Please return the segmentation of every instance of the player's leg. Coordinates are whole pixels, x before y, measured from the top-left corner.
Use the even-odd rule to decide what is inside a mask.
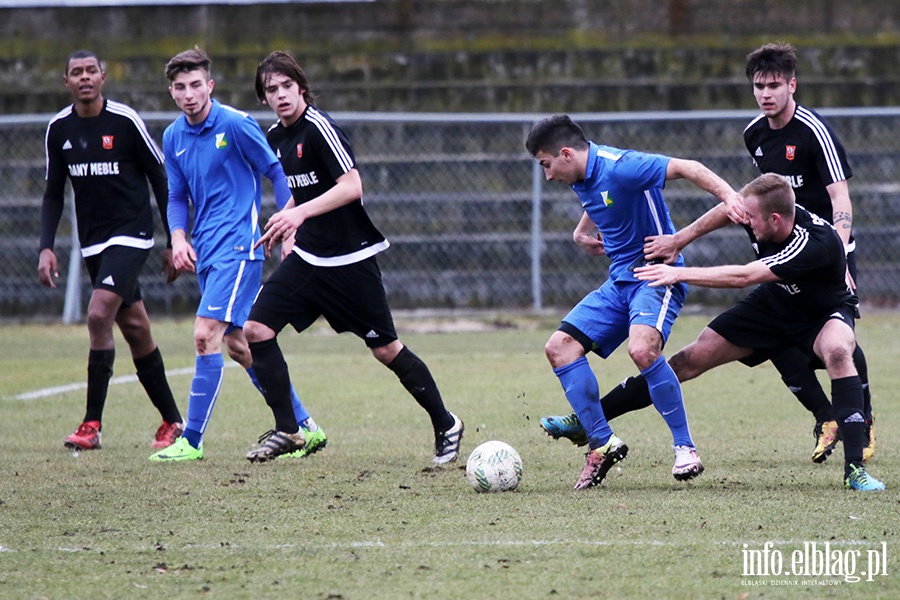
[[[317,269],[318,294],[322,301],[319,307],[333,329],[339,332],[348,331],[361,338],[377,360],[393,372],[404,388],[427,413],[431,422],[435,440],[433,462],[439,466],[458,460],[464,429],[463,420],[448,410],[435,379],[424,361],[399,341],[383,285],[382,276],[375,256],[359,262],[339,267]]]
[[[168,447],[183,433],[184,424],[167,379],[163,357],[152,336],[149,320],[144,303],[139,300],[128,306],[122,306],[116,318],[116,322],[130,348],[138,379],[161,416],[162,422],[155,435],[152,447],[159,449]]]
[[[99,254],[84,259],[93,287],[87,311],[87,321],[90,344],[87,371],[87,386],[85,414],[82,423],[74,433],[67,437],[64,444],[68,448],[78,450],[101,449],[101,423],[115,358],[115,344],[113,334],[113,326],[116,315],[123,302],[123,294],[129,294],[129,288],[119,274],[123,272],[117,261],[115,246]]]
[[[201,459],[203,455],[202,439],[217,399],[224,373],[224,362],[222,352],[223,338],[231,323],[225,320],[231,318],[234,300],[238,295],[241,285],[247,285],[242,277],[245,261],[230,261],[211,265],[198,273],[198,281],[201,291],[201,298],[194,324],[195,370],[191,385],[187,413],[187,420],[184,432],[173,445],[152,455],[149,460],[164,462]]]
[[[845,315],[841,318],[829,318],[818,333],[813,344],[813,351],[824,363],[832,384],[832,402],[835,415],[843,442],[845,459],[844,483],[846,487],[863,491],[871,491],[884,489],[884,484],[869,475],[863,465],[863,450],[865,443],[865,417],[864,417],[862,384],[853,361],[853,353],[855,342],[852,326],[852,317]]]
[[[824,462],[840,441],[837,424],[834,418],[831,403],[809,363],[809,357],[796,348],[789,348],[772,358],[772,362],[785,384],[803,406],[812,413],[816,421],[813,432],[815,444],[812,460],[817,463]]]
[[[242,333],[235,331],[235,341],[245,337],[253,363],[245,366],[252,382],[263,395],[273,414],[276,433],[266,438],[264,444],[247,455],[249,461],[260,462],[281,456],[303,458],[325,447],[328,442],[324,432],[309,415],[292,386],[287,365],[276,337],[289,322],[300,333],[318,319],[319,311],[306,302],[304,293],[311,281],[312,268],[295,255],[290,254],[260,290],[251,309]]]
[[[627,457],[628,448],[613,432],[606,419],[600,402],[598,381],[585,355],[593,350],[605,358],[626,339],[628,331],[628,315],[627,306],[612,283],[606,282],[601,288],[590,293],[566,315],[559,328],[545,344],[545,354],[564,391],[566,397],[586,431],[589,449],[586,455],[584,467],[575,485],[575,489],[585,489],[600,484],[611,466]]]

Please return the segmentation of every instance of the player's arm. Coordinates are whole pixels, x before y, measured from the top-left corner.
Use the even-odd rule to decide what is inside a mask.
[[[55,236],[62,216],[64,205],[64,190],[66,174],[66,165],[61,153],[57,148],[58,144],[51,143],[51,134],[48,127],[48,132],[45,138],[46,163],[46,187],[42,202],[41,214],[38,276],[40,281],[45,287],[56,288],[55,280],[59,277],[57,257],[54,252]]]
[[[175,268],[183,272],[196,272],[197,257],[186,236],[189,218],[189,189],[185,177],[173,159],[172,150],[164,137],[164,147],[166,155],[166,170],[168,181],[168,191],[166,207],[166,217],[171,234],[172,246],[172,258]]]
[[[744,219],[741,197],[728,183],[700,162],[694,160],[671,158],[667,166],[665,180],[686,179],[698,187],[717,197],[726,206],[729,219],[736,223],[742,223]]]
[[[682,250],[693,241],[711,232],[729,225],[731,221],[728,217],[727,207],[723,204],[718,204],[687,226],[673,234],[645,237],[644,252],[646,261],[661,260],[666,263],[671,263],[675,261]]]
[[[762,262],[758,260],[744,265],[730,265],[707,267],[675,267],[663,264],[656,264],[636,268],[634,272],[638,280],[650,282],[651,286],[673,285],[679,283],[714,288],[743,288],[761,283],[778,281],[780,278],[767,266]]]
[[[265,244],[268,251],[287,237],[292,236],[307,219],[329,212],[357,200],[362,197],[362,187],[361,178],[357,169],[353,168],[336,179],[335,185],[324,193],[315,198],[296,206],[290,208],[286,207],[271,217],[266,224],[265,233],[255,246]]]
[[[853,216],[852,204],[849,193],[849,187],[847,179],[830,184],[826,188],[831,200],[833,213],[833,223],[845,247],[849,244],[851,235]]]
[[[592,219],[584,212],[573,233],[573,240],[577,246],[590,256],[600,256],[605,255],[605,249],[602,240],[602,236]]]

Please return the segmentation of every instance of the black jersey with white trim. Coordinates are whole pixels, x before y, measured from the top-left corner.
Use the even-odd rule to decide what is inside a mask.
[[[776,305],[785,309],[785,317],[801,320],[818,319],[844,305],[857,305],[857,298],[850,291],[845,280],[846,259],[841,239],[832,225],[798,205],[795,212],[795,223],[790,235],[782,243],[758,242],[746,225],[753,247],[759,258],[781,281],[763,283],[758,289]]]
[[[843,146],[829,125],[814,111],[797,104],[794,115],[782,129],[771,129],[765,115],[761,114],[749,123],[743,133],[747,149],[761,173],[775,173],[786,177],[795,192],[797,203],[829,222],[833,222],[833,208],[826,187],[836,182],[848,179],[853,175]]]
[[[79,238],[83,256],[91,256],[112,245],[121,245],[139,248],[151,248],[154,225],[148,187],[149,179],[162,214],[167,203],[167,185],[163,153],[150,135],[138,114],[129,106],[107,99],[98,117],[80,118],[72,106],[62,109],[49,123],[45,138],[47,184],[43,199],[40,249],[53,248],[56,231],[63,210],[65,179],[70,179],[74,193]]]
[[[270,145],[281,162],[296,205],[315,199],[335,186],[337,179],[355,167],[355,158],[347,137],[326,112],[309,105],[296,122],[285,128],[279,121],[268,130],[267,137]],[[361,198],[333,210],[306,220],[296,232],[294,251],[306,261],[319,266],[338,266],[354,263],[369,257],[388,247],[388,242],[371,221],[363,205]]]

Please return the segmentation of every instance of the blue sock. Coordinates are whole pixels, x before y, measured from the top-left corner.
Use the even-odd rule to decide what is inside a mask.
[[[291,397],[293,408],[298,425],[302,426],[310,417],[310,415],[302,403],[292,384],[291,385]],[[262,393],[262,389],[258,381],[255,373],[252,367],[248,367],[246,371],[253,385]]]
[[[601,447],[607,443],[613,432],[607,422],[600,402],[599,387],[596,377],[591,368],[586,357],[582,356],[573,363],[554,369],[554,372],[559,379],[569,403],[578,416],[588,434],[589,444],[592,450]]]
[[[647,381],[652,402],[672,432],[674,446],[694,446],[689,430],[680,384],[674,372],[662,355],[653,364],[641,373]]]
[[[224,370],[223,355],[219,354],[196,356],[195,374],[192,382],[187,414],[187,424],[183,435],[194,448],[198,448],[200,444],[216,401],[222,382]]]

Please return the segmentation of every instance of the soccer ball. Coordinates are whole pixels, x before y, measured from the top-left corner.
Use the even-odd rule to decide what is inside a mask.
[[[471,486],[478,492],[487,492],[508,491],[516,489],[523,475],[522,461],[516,450],[504,442],[500,441],[488,441],[475,448],[469,456],[466,467],[466,477]]]

